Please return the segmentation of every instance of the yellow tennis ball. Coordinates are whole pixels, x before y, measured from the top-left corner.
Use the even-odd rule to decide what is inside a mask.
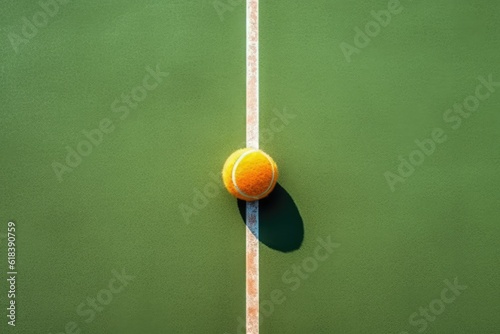
[[[249,148],[244,148],[236,151],[229,156],[224,165],[222,174],[224,184],[229,193],[238,198],[247,201],[253,201],[261,199],[270,194],[276,185],[278,177],[278,169],[276,164],[270,156],[261,150]]]

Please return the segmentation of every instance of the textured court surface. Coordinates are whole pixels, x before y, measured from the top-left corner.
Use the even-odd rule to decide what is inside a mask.
[[[17,222],[17,327],[6,326],[7,286],[0,284],[0,332],[5,333],[236,333],[245,314],[245,231],[236,201],[223,191],[218,174],[226,157],[245,142],[245,11],[241,1],[72,1],[45,8],[53,16],[38,14],[43,8],[36,1],[3,2],[0,18],[0,281],[6,282],[5,233],[9,219]],[[280,184],[293,198],[304,221],[304,241],[299,251],[283,253],[260,244],[261,334],[319,333],[442,334],[494,334],[500,329],[500,268],[498,258],[500,191],[500,4],[496,1],[359,1],[261,1],[261,92],[260,145],[280,166]]]

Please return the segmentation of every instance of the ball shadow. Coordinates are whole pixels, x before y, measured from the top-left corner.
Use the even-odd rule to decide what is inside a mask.
[[[304,227],[302,218],[297,207],[289,193],[278,183],[272,193],[267,197],[259,201],[259,241],[271,248],[283,252],[290,252],[300,248],[304,238]],[[237,200],[238,208],[244,223],[246,224],[246,202],[242,200]]]

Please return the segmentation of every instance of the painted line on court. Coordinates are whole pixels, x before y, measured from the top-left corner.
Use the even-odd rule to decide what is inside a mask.
[[[259,149],[259,21],[258,13],[259,11],[259,5],[258,0],[246,0],[246,113],[246,141],[247,147]],[[259,201],[254,201],[246,203],[246,221],[247,225],[246,234],[246,334],[259,334],[259,244],[258,240],[259,232]]]

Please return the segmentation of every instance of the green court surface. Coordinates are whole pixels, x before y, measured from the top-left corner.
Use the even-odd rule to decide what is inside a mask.
[[[220,185],[220,171],[227,156],[245,142],[245,4],[241,1],[218,0],[30,1],[3,1],[0,16],[0,305],[0,333],[94,333],[98,334],[241,333],[245,310],[245,227],[236,202]],[[280,184],[293,199],[303,221],[304,233],[300,248],[288,253],[260,244],[261,334],[367,334],[500,334],[500,216],[500,2],[491,0],[261,1],[260,145],[280,166]],[[16,299],[8,297],[8,224],[15,222]],[[15,327],[8,325],[10,300],[16,300]],[[285,232],[275,238],[286,240],[292,235]]]

